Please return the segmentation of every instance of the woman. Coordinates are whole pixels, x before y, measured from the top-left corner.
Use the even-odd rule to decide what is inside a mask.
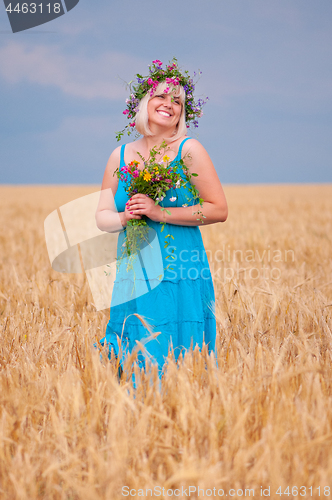
[[[158,364],[160,376],[169,350],[173,349],[176,360],[181,351],[206,343],[210,352],[215,350],[216,334],[216,325],[214,313],[214,293],[212,279],[199,228],[202,223],[209,224],[226,221],[227,215],[227,205],[223,190],[209,155],[200,143],[185,134],[191,121],[197,127],[197,118],[201,116],[202,100],[195,101],[193,96],[194,84],[187,72],[181,74],[175,59],[164,70],[160,61],[153,61],[149,76],[144,78],[137,74],[138,83],[127,102],[127,110],[123,112],[133,121],[128,127],[130,132],[134,127],[143,136],[138,140],[127,144],[114,150],[108,161],[103,179],[101,196],[96,216],[97,226],[104,231],[122,231],[122,237],[119,236],[118,257],[121,253],[128,221],[144,217],[159,243],[158,250],[161,255],[163,267],[163,276],[161,282],[155,282],[155,275],[148,284],[148,291],[126,301],[118,299],[127,286],[125,273],[118,272],[114,286],[110,315],[105,338],[100,341],[106,343],[119,359],[122,366],[127,355],[135,348],[140,347],[137,359],[140,365],[144,367],[146,359]],[[113,173],[134,160],[141,163],[136,168],[144,168],[141,157],[147,159],[152,148],[161,145],[164,140],[169,146],[167,154],[173,165],[183,158],[190,172],[196,174],[194,184],[204,202],[201,206],[196,199],[191,199],[188,186],[170,189],[159,204],[140,192],[129,197],[125,190],[125,183]],[[155,334],[153,339],[136,314],[142,316],[151,326]],[[144,279],[148,282],[146,264],[140,259],[139,264],[143,267]],[[170,246],[164,245],[166,235],[171,242]],[[114,196],[115,207],[110,194],[110,189]],[[161,223],[167,226],[163,232]]]

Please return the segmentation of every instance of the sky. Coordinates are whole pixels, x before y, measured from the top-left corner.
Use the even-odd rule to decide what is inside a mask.
[[[2,1],[0,11],[0,184],[100,184],[109,155],[117,145],[114,132],[122,129],[128,122],[122,113],[128,93],[125,82],[131,81],[137,73],[148,75],[148,66],[155,58],[167,63],[175,55],[181,68],[188,69],[191,74],[200,68],[202,75],[196,87],[196,96],[209,97],[198,128],[188,134],[199,140],[208,151],[222,183],[232,184],[285,183],[332,183],[332,0],[176,0],[143,0],[139,1],[80,0],[76,7],[61,17],[41,26],[13,34]]]

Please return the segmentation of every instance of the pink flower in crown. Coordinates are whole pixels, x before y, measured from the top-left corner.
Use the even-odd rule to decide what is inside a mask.
[[[133,122],[129,124],[131,128],[132,127],[135,127],[135,122]]]
[[[152,85],[152,87],[150,91],[150,95],[153,96],[154,93],[159,84],[158,80],[153,81],[150,77],[148,81],[149,84],[150,85]],[[150,79],[151,81],[151,83],[149,83]]]
[[[166,83],[167,83],[171,84],[175,86],[179,85],[179,79],[177,78],[166,78]]]
[[[155,60],[151,62],[154,64],[157,64],[158,66],[162,66],[162,62],[159,60]]]
[[[129,111],[127,108],[124,112],[123,110],[123,114],[125,115],[129,113]]]
[[[149,78],[147,82],[149,86],[150,84],[152,86],[154,83],[153,79],[151,78]]]

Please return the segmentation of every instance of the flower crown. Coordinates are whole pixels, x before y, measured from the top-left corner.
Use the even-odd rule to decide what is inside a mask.
[[[194,100],[193,93],[195,89],[195,85],[187,70],[182,74],[179,69],[177,59],[173,58],[164,70],[162,67],[162,62],[155,59],[149,67],[149,75],[144,77],[140,74],[136,74],[137,84],[133,85],[131,81],[128,85],[130,90],[130,96],[126,101],[127,106],[123,113],[131,121],[124,129],[116,134],[117,141],[120,141],[126,129],[129,136],[132,133],[135,126],[135,117],[138,111],[138,106],[141,99],[149,92],[152,97],[156,89],[161,82],[166,82],[168,85],[164,91],[166,93],[174,91],[178,85],[183,87],[186,95],[184,107],[186,120],[186,125],[188,129],[192,123],[196,129],[198,127],[198,123],[197,119],[203,115],[202,108],[209,98]],[[194,76],[202,74],[199,70],[198,73],[194,72]]]

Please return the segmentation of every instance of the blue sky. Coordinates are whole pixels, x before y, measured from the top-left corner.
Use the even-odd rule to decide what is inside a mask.
[[[114,132],[123,128],[127,121],[122,114],[127,93],[123,81],[130,81],[137,72],[147,74],[149,64],[154,58],[166,62],[176,55],[181,67],[190,71],[201,69],[203,74],[197,86],[197,94],[209,96],[199,128],[191,135],[201,141],[210,154],[222,183],[277,183],[332,182],[332,0],[169,0],[165,2],[151,0],[111,2],[107,0],[80,0],[79,4],[65,15],[51,22],[24,32],[12,34],[3,3],[0,4],[0,184],[100,184],[108,157],[117,144]]]

